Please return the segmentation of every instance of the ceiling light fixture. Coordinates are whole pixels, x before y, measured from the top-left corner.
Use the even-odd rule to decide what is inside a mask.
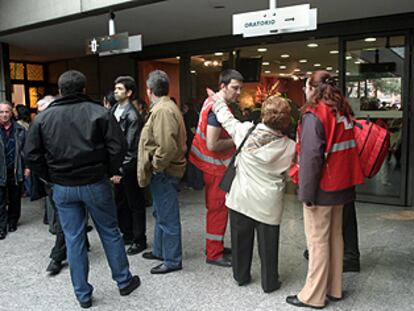
[[[288,54],[283,54],[279,56],[282,58],[288,58],[291,56]]]
[[[374,42],[378,40],[374,37],[367,37],[369,38],[365,38],[364,41],[367,42]]]
[[[302,70],[300,68],[296,68],[295,70],[294,68],[294,72],[300,72]]]
[[[196,71],[195,70],[191,70],[190,73],[192,74],[196,74]]]
[[[333,69],[333,67],[329,66],[327,67],[326,68],[327,71],[332,71]]]
[[[300,58],[299,63],[306,63],[309,61],[306,59],[301,59]]]
[[[308,46],[307,47],[311,48],[315,48],[319,46],[317,43],[310,43],[306,45]]]
[[[260,52],[266,52],[267,50],[267,48],[258,48],[257,51]]]
[[[320,63],[316,63],[312,66],[316,67],[320,67],[322,65]]]
[[[223,56],[223,52],[215,52],[214,55],[217,56]]]
[[[268,62],[262,62],[262,65],[264,66],[268,66],[271,64]]]
[[[311,71],[307,71],[306,73],[307,75],[311,75],[313,73]]]
[[[361,64],[361,61],[356,61],[353,63],[357,65]]]
[[[268,70],[267,71],[266,69],[265,74],[270,74],[272,72]]]
[[[328,52],[331,54],[339,54],[339,51],[337,50],[332,50]]]
[[[284,69],[288,68],[284,65],[279,66],[280,69]]]
[[[351,60],[352,58],[352,56],[346,56],[346,60]]]
[[[180,60],[180,56],[176,56],[176,59],[179,60]]]

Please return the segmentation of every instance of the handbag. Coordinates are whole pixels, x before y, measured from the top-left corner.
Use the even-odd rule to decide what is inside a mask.
[[[235,162],[236,158],[248,137],[253,131],[256,127],[256,124],[250,128],[247,133],[243,140],[232,157],[226,171],[221,180],[219,184],[219,188],[225,192],[229,192],[231,188],[231,186],[236,174],[236,169]]]

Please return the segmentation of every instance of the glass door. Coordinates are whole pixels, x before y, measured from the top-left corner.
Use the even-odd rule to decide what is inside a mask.
[[[357,118],[367,118],[390,131],[391,137],[391,144],[388,157],[379,172],[374,178],[366,180],[365,184],[357,187],[358,199],[377,203],[400,204],[405,205],[405,200],[407,169],[406,164],[407,134],[407,87],[409,62],[406,44],[406,35],[391,35],[389,36],[367,36],[345,41],[344,66],[344,82],[345,90]]]

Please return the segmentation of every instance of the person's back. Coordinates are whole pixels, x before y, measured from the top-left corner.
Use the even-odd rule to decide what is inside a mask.
[[[116,134],[115,126],[108,124],[112,117],[105,108],[92,101],[87,97],[81,94],[65,96],[54,101],[51,106],[35,119],[34,123],[41,128],[46,149],[46,160],[48,164],[50,180],[55,183],[71,185],[87,184],[101,179],[122,163],[123,157],[122,151],[111,159],[115,162],[110,164],[105,144],[106,136],[112,136]],[[120,149],[125,149],[125,142],[122,136],[113,138],[113,143],[119,144]]]
[[[68,260],[75,294],[82,308],[92,307],[92,285],[88,283],[89,264],[86,243],[87,212],[91,215],[103,245],[113,278],[117,283],[121,295],[128,295],[140,285],[140,277],[131,275],[122,239],[118,229],[116,208],[108,178],[111,173],[119,168],[122,163],[126,149],[124,137],[114,118],[104,109],[84,95],[86,78],[81,72],[71,70],[62,74],[58,79],[59,92],[62,96],[35,119],[28,133],[28,142],[25,147],[26,162],[33,172],[53,183],[53,200],[56,206],[66,242]]]

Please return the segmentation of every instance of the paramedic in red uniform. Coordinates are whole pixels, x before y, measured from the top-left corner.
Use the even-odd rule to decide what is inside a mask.
[[[298,133],[298,141],[297,149],[299,156],[299,190],[298,195],[304,206],[304,225],[309,253],[308,271],[306,281],[304,286],[298,295],[288,296],[286,301],[294,306],[303,307],[324,308],[326,299],[336,301],[342,299],[342,279],[343,249],[342,224],[343,206],[355,200],[355,185],[362,184],[364,180],[356,148],[351,117],[352,112],[348,102],[343,96],[329,73],[325,71],[315,71],[307,81],[305,90],[307,102],[303,108]]]
[[[224,255],[224,236],[226,229],[228,217],[228,210],[225,204],[225,192],[218,188],[220,182],[229,162],[235,151],[235,147],[231,137],[228,134],[221,126],[212,110],[214,102],[209,96],[204,103],[201,112],[197,130],[192,145],[189,160],[203,172],[203,177],[205,185],[205,196],[207,212],[206,227],[206,247],[207,263],[224,267],[231,267],[231,258]],[[216,94],[221,98],[229,105],[236,102],[239,96],[243,82],[243,77],[238,71],[231,69],[222,71],[219,77],[219,90]]]

